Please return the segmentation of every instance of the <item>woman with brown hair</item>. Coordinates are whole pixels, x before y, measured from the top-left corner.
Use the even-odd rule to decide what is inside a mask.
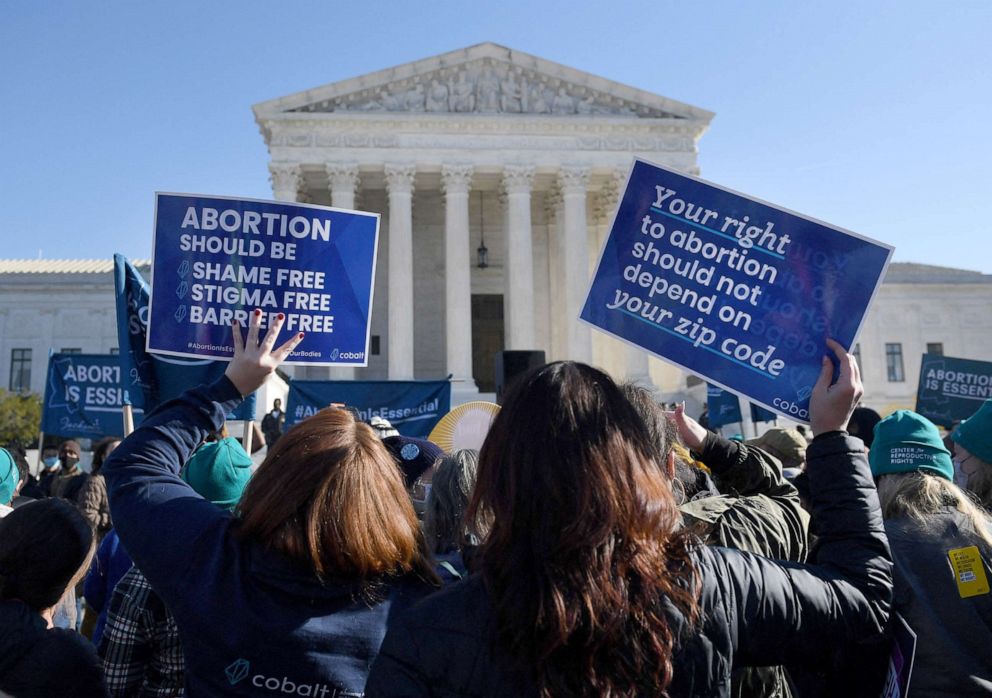
[[[273,447],[245,490],[234,515],[201,498],[178,474],[181,466],[208,433],[221,427],[227,413],[258,387],[299,342],[300,334],[273,350],[283,320],[281,315],[259,343],[260,312],[252,315],[244,348],[239,327],[234,326],[235,354],[223,378],[158,407],[103,465],[116,529],[137,566],[175,615],[184,647],[188,695],[236,695],[266,692],[311,696],[360,695],[392,614],[437,586],[420,529],[400,473],[376,434],[346,411],[327,408],[293,428]]]
[[[840,378],[831,386],[832,364],[826,357],[810,403],[816,437],[808,452],[815,507],[824,525],[817,566],[773,562],[751,554],[700,545],[681,529],[671,486],[644,423],[608,375],[585,365],[567,362],[547,365],[522,378],[508,397],[482,446],[476,486],[468,514],[477,527],[488,532],[479,553],[480,573],[420,603],[392,625],[368,680],[366,698],[385,696],[729,696],[732,669],[737,666],[782,664],[823,654],[826,648],[879,634],[886,621],[891,587],[891,566],[875,494],[862,445],[842,432],[862,391],[856,363],[837,343],[830,343],[840,362]]]

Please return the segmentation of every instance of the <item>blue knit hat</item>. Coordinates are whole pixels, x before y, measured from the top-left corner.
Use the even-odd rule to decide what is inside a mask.
[[[0,448],[0,505],[8,505],[13,498],[15,490],[20,479],[20,474],[16,464],[10,453],[5,448]]]
[[[935,425],[917,413],[907,410],[899,410],[877,423],[874,428],[874,441],[869,453],[869,460],[872,474],[876,477],[887,474],[913,472],[919,470],[953,481],[954,472],[950,452],[946,449]]]
[[[251,476],[252,460],[239,443],[230,436],[219,441],[205,443],[198,448],[187,462],[181,477],[198,493],[206,499],[223,508],[232,509],[236,506]]]
[[[982,405],[977,412],[967,419],[963,421],[953,433],[951,438],[977,458],[986,463],[992,464],[992,399],[988,399]]]

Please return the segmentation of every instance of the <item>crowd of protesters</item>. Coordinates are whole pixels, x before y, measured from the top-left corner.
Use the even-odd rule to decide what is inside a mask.
[[[80,445],[71,440],[43,453],[39,478],[31,478],[22,454],[0,450],[0,694],[14,696],[210,696],[227,695],[370,696],[880,696],[897,665],[905,626],[916,636],[909,696],[992,695],[992,399],[943,440],[936,426],[904,409],[883,418],[859,406],[862,389],[857,363],[834,342],[810,398],[811,441],[795,429],[774,428],[750,442],[725,439],[688,415],[682,405],[665,410],[642,385],[620,384],[584,363],[558,362],[537,369],[515,382],[479,451],[445,452],[429,441],[402,436],[381,420],[366,425],[346,409],[328,407],[281,434],[281,406],[269,414],[268,454],[257,470],[238,442],[226,436],[223,419],[293,351],[300,335],[275,348],[279,320],[261,337],[256,313],[243,340],[235,326],[235,355],[223,377],[156,408],[128,438],[97,443],[91,473],[79,470]]]

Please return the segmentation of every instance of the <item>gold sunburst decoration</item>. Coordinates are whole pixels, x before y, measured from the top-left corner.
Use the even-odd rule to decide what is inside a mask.
[[[493,420],[500,408],[497,404],[485,401],[472,401],[458,406],[445,415],[433,429],[428,438],[448,453],[463,449],[480,449]]]

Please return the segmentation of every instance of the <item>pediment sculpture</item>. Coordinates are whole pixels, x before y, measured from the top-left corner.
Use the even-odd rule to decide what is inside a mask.
[[[654,118],[684,118],[679,115],[621,98],[526,68],[488,59],[449,67],[329,99],[292,110],[302,112],[397,112],[558,115],[594,115]]]

